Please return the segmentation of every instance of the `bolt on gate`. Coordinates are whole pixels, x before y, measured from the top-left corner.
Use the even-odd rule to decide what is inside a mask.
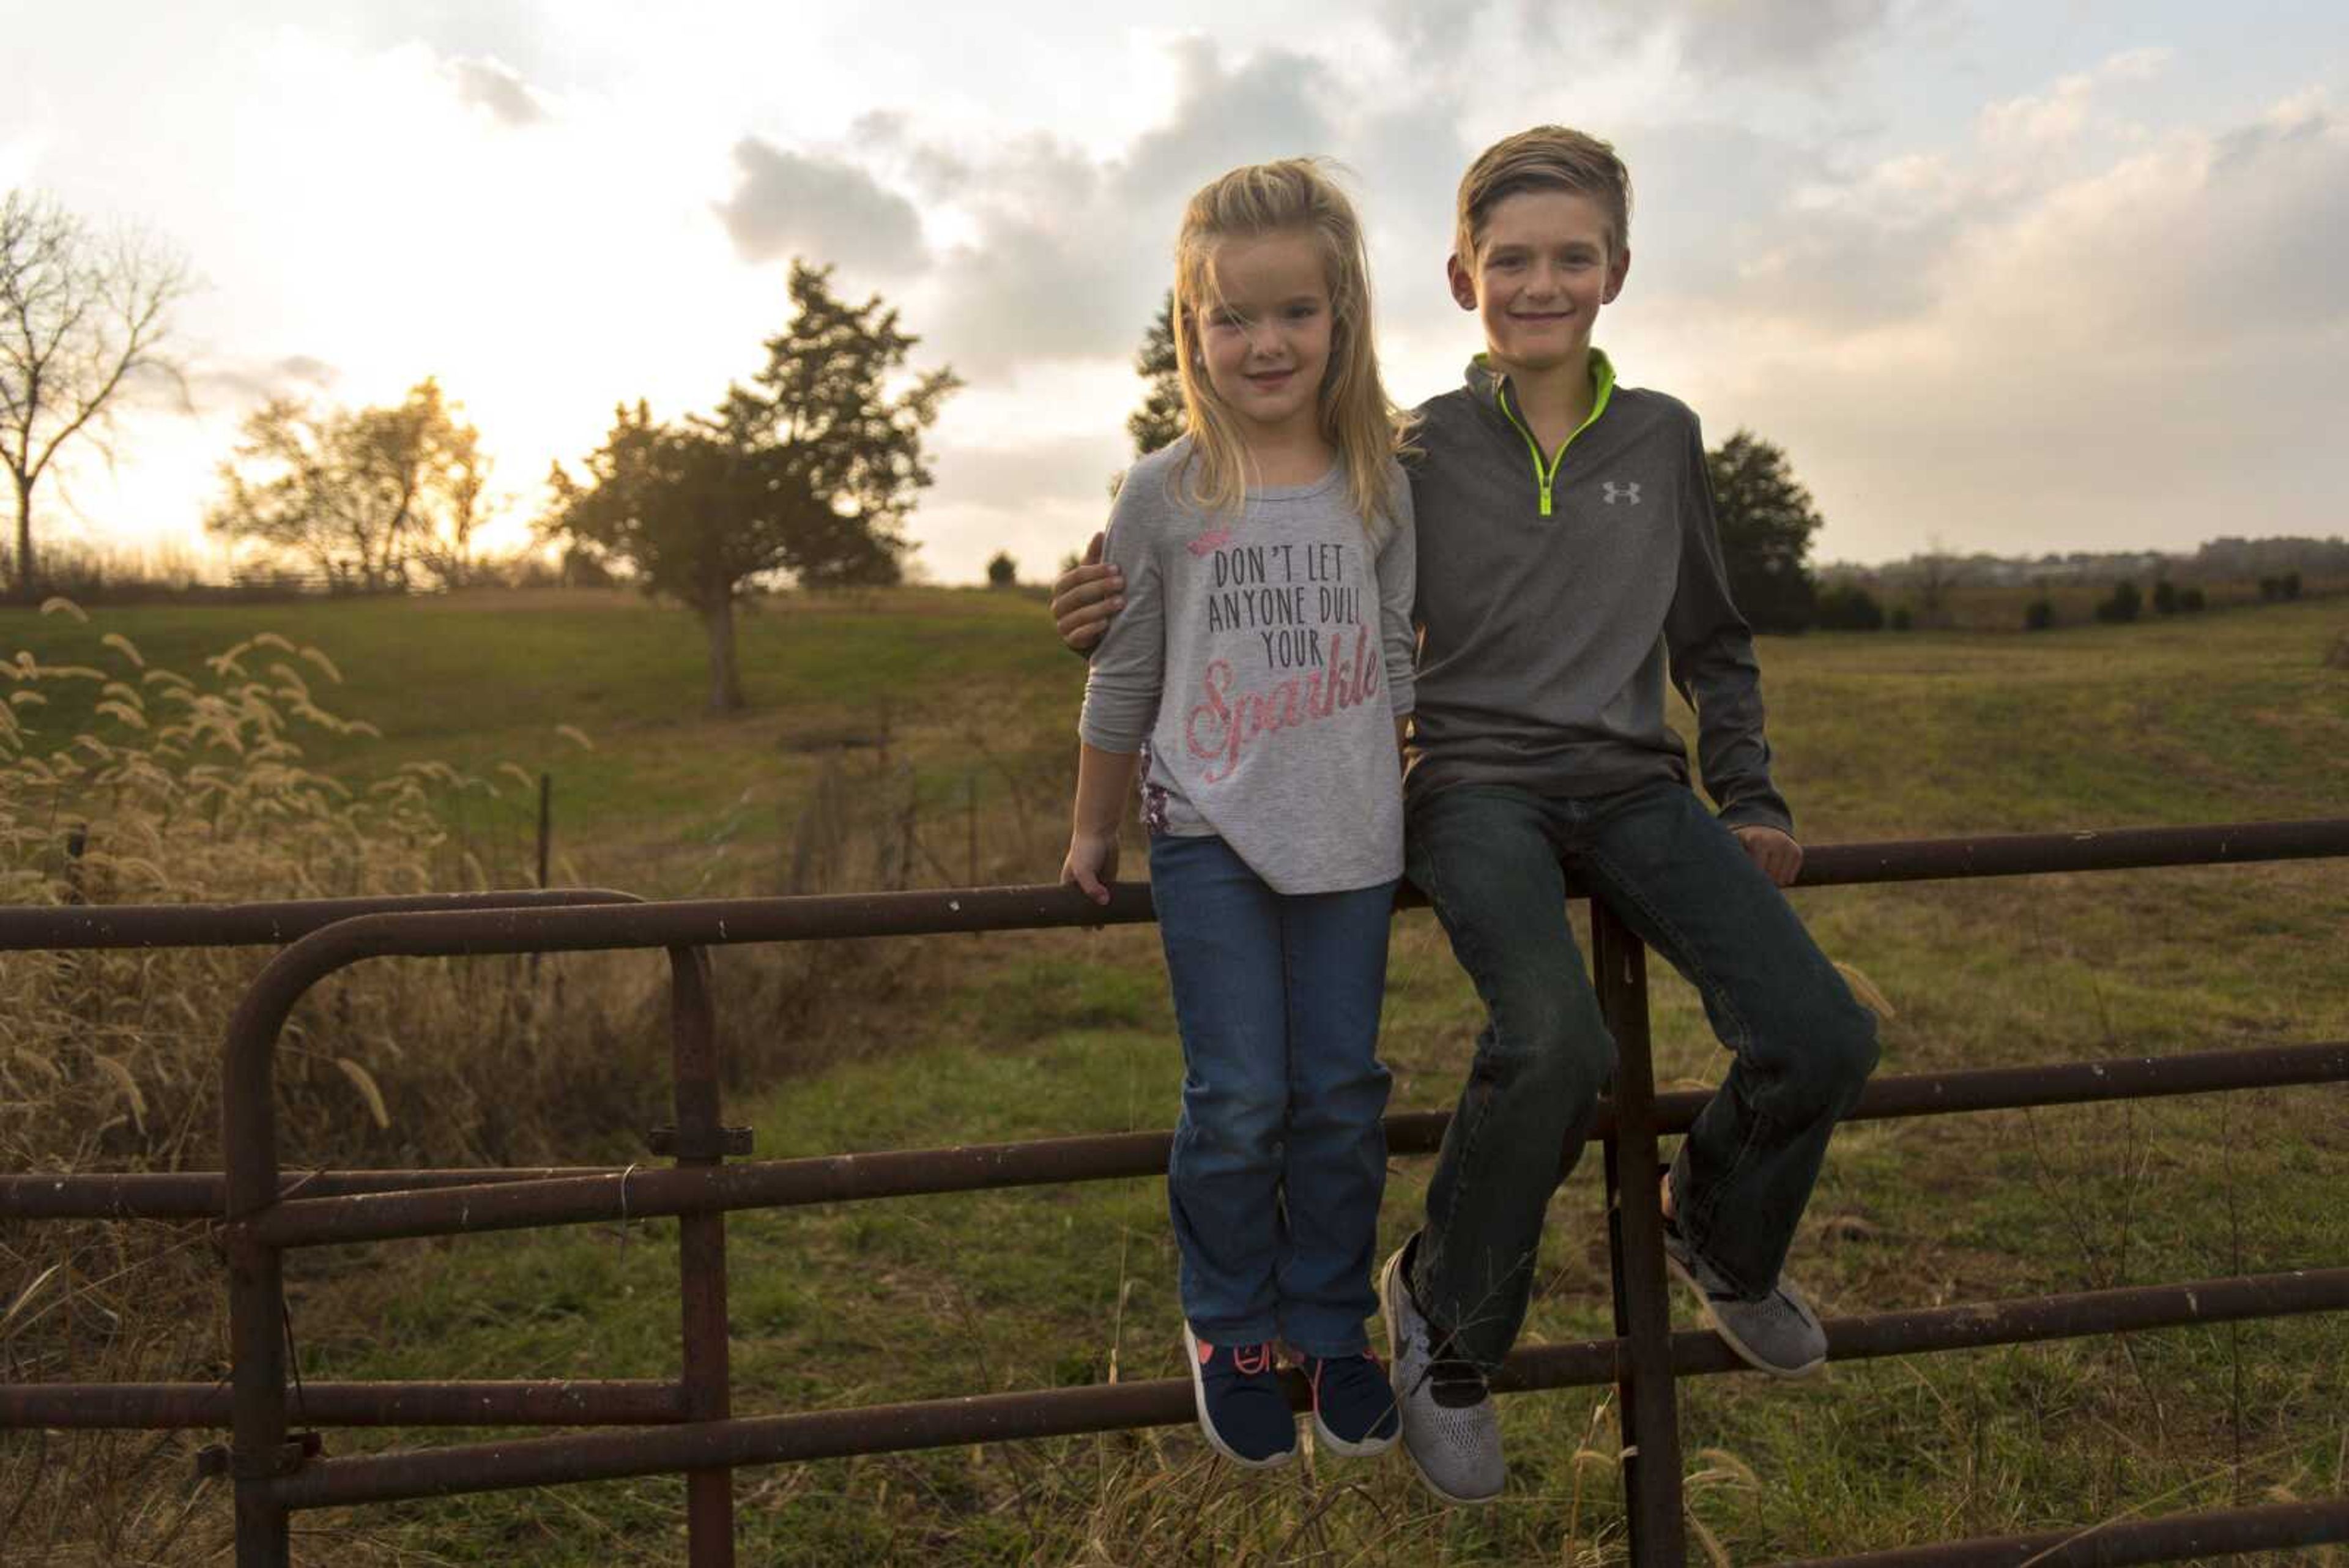
[[[0,950],[286,943],[241,999],[223,1051],[224,1173],[0,1176],[0,1219],[222,1220],[233,1353],[232,1384],[0,1385],[0,1428],[230,1428],[233,1440],[204,1461],[233,1480],[239,1568],[280,1568],[290,1562],[290,1515],[298,1510],[661,1473],[687,1476],[688,1559],[695,1568],[733,1563],[731,1469],[739,1466],[1182,1424],[1194,1415],[1187,1381],[1166,1379],[744,1418],[729,1408],[724,1215],[740,1210],[1146,1176],[1164,1171],[1170,1134],[1152,1132],[730,1164],[750,1150],[748,1130],[722,1126],[707,948],[719,945],[1133,923],[1152,919],[1147,888],[1126,886],[1105,910],[1056,887],[653,903],[593,889],[223,906],[0,910]],[[367,959],[656,949],[670,958],[676,1121],[651,1135],[665,1168],[285,1172],[277,1159],[272,1089],[277,1035],[297,1001],[326,975]],[[290,1365],[282,1264],[289,1248],[655,1217],[679,1220],[682,1364],[678,1380],[304,1383]],[[1653,1090],[1642,947],[1601,902],[1593,901],[1594,976],[1620,1054],[1615,1096],[1598,1118],[1610,1210],[1616,1337],[1518,1350],[1494,1384],[1501,1393],[1614,1384],[1619,1395],[1630,1556],[1640,1566],[1685,1563],[1676,1380],[1743,1369],[1711,1332],[1670,1331],[1658,1206],[1659,1136],[1685,1131],[1708,1095]],[[1830,1358],[1842,1361],[2349,1308],[2349,1266],[1843,1317],[1826,1323]],[[2349,857],[2349,819],[1813,846],[1800,885],[1847,885]],[[2349,1041],[1877,1078],[1852,1116],[1862,1120],[2349,1081]],[[1904,1548],[1831,1560],[1840,1565],[2147,1563],[2349,1540],[2349,1497]],[[332,1426],[624,1428],[352,1458],[325,1458],[317,1428]],[[1449,1114],[1420,1112],[1388,1118],[1392,1153],[1433,1153]]]

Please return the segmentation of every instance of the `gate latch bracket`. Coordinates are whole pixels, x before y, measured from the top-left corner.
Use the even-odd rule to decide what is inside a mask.
[[[290,1433],[286,1441],[279,1445],[274,1456],[253,1467],[241,1464],[231,1444],[211,1444],[196,1451],[195,1472],[199,1480],[218,1477],[239,1479],[264,1479],[294,1473],[305,1460],[323,1454],[323,1434],[313,1429]]]
[[[749,1157],[753,1153],[754,1130],[748,1127],[723,1127],[716,1129],[714,1137],[704,1135],[684,1135],[673,1125],[661,1125],[648,1130],[647,1139],[649,1151],[657,1156],[684,1159],[714,1159]]]

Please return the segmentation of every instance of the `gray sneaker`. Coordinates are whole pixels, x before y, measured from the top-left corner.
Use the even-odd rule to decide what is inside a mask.
[[[1418,1240],[1415,1236],[1388,1260],[1381,1274],[1380,1292],[1387,1330],[1393,1386],[1400,1406],[1402,1447],[1427,1487],[1446,1502],[1470,1504],[1491,1501],[1502,1491],[1506,1475],[1496,1410],[1484,1379],[1467,1362],[1436,1355],[1429,1324],[1413,1300],[1408,1282],[1409,1262]]]
[[[1707,1321],[1735,1353],[1755,1368],[1785,1379],[1801,1379],[1815,1374],[1826,1364],[1826,1345],[1824,1332],[1813,1309],[1782,1272],[1771,1292],[1756,1300],[1739,1295],[1702,1256],[1696,1255],[1668,1217],[1663,1225],[1664,1249],[1672,1272],[1700,1297]]]

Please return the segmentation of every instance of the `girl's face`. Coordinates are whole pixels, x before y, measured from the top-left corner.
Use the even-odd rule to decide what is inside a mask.
[[[1251,441],[1313,435],[1319,429],[1319,397],[1332,348],[1334,316],[1320,244],[1309,232],[1290,230],[1217,243],[1211,263],[1221,298],[1200,308],[1196,327],[1200,356],[1209,385],[1238,420],[1243,439]]]

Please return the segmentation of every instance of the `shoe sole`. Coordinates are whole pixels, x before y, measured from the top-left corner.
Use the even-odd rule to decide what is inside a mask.
[[[1381,1314],[1388,1334],[1390,1367],[1399,1366],[1402,1336],[1394,1299],[1394,1292],[1407,1288],[1399,1277],[1403,1250],[1399,1249],[1381,1272],[1380,1285]],[[1400,1445],[1423,1484],[1440,1500],[1455,1506],[1473,1507],[1488,1505],[1497,1501],[1501,1492],[1475,1495],[1460,1495],[1448,1490],[1432,1477],[1406,1441]]]
[[[1782,1381],[1795,1382],[1812,1379],[1827,1366],[1824,1355],[1792,1369],[1760,1355],[1713,1311],[1710,1295],[1683,1265],[1667,1251],[1664,1258],[1671,1273],[1696,1296],[1703,1320],[1737,1355],[1754,1368]]]
[[[1296,1456],[1296,1445],[1278,1454],[1262,1459],[1249,1459],[1235,1451],[1221,1439],[1208,1416],[1197,1339],[1187,1321],[1184,1327],[1184,1336],[1195,1397],[1195,1407],[1201,1432],[1211,1448],[1221,1456],[1241,1468],[1258,1470],[1276,1469],[1289,1463]]]
[[[1317,1450],[1324,1446],[1332,1453],[1348,1458],[1371,1458],[1385,1453],[1400,1440],[1400,1411],[1397,1411],[1398,1427],[1396,1432],[1382,1438],[1373,1437],[1351,1443],[1340,1438],[1324,1423],[1318,1407],[1313,1411],[1311,1423]]]

